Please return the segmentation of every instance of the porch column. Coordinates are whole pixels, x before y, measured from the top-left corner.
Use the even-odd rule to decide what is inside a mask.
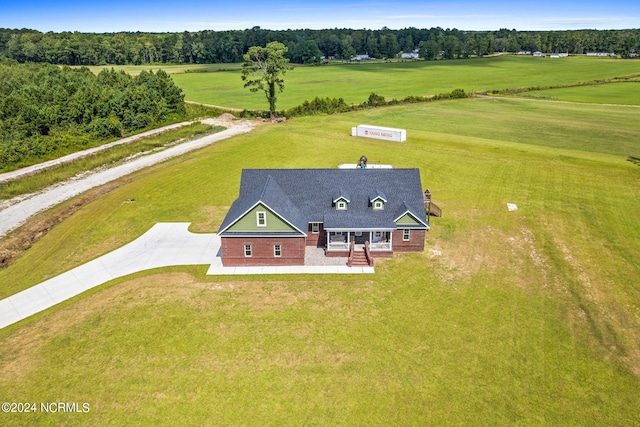
[[[389,237],[389,247],[392,252],[393,249],[392,241],[393,231],[390,231],[389,233],[388,231]]]

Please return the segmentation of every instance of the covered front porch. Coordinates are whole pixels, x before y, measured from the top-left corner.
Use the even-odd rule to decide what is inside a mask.
[[[369,250],[373,252],[393,252],[392,241],[393,230],[334,230],[332,231],[327,231],[326,247],[327,255],[335,253],[340,253],[349,252],[352,241],[357,246],[364,246],[368,241]]]

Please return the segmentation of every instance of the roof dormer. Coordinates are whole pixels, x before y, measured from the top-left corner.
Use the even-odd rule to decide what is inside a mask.
[[[387,200],[385,196],[382,192],[378,191],[377,191],[369,195],[370,206],[371,206],[373,210],[384,210],[385,205],[387,202]]]
[[[350,201],[347,197],[341,196],[334,199],[333,202],[334,205],[336,210],[347,210],[349,205]]]
[[[384,206],[385,204],[383,199],[378,198],[372,201],[372,209],[375,210],[384,210]]]

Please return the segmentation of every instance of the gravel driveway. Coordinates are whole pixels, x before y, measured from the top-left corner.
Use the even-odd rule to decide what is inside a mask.
[[[254,124],[248,121],[236,122],[221,122],[214,119],[203,120],[204,123],[215,125],[229,126],[227,130],[174,146],[160,152],[137,158],[109,169],[94,173],[80,179],[72,179],[50,187],[30,197],[13,204],[0,210],[0,237],[23,224],[27,219],[39,212],[43,211],[84,192],[92,188],[97,187],[149,166],[203,147],[224,139],[248,132],[253,128]]]

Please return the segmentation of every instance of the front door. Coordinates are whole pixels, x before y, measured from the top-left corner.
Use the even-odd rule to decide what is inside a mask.
[[[354,239],[356,245],[364,245],[366,241],[370,240],[369,239],[370,233],[368,232],[352,232],[352,239]]]

